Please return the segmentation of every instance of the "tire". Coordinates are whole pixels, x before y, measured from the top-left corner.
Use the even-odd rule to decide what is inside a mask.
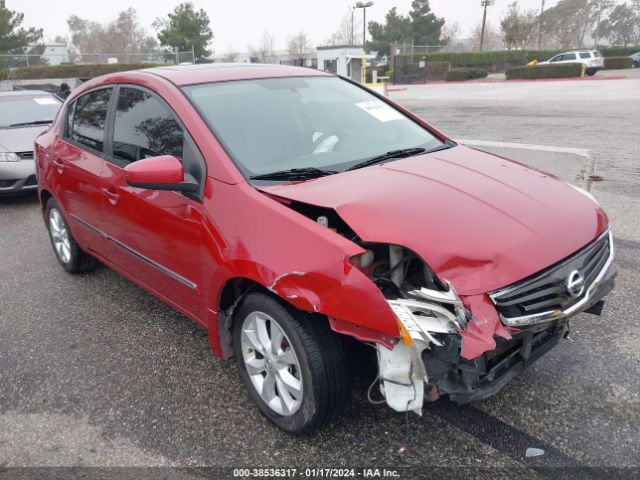
[[[595,75],[597,71],[593,70],[587,70],[586,73],[587,76],[593,76]]]
[[[233,341],[240,377],[262,414],[282,430],[298,435],[310,433],[327,425],[339,417],[344,410],[351,389],[351,369],[341,340],[338,335],[331,331],[325,317],[300,312],[265,293],[248,293],[234,314]],[[278,327],[283,335],[278,343]],[[262,341],[266,332],[269,342]],[[261,382],[263,394],[259,391]],[[279,356],[273,351],[281,351]]]
[[[55,254],[58,261],[65,270],[70,273],[79,273],[86,272],[93,269],[97,263],[96,259],[82,250],[77,243],[74,238],[62,211],[56,201],[51,197],[46,204],[45,215],[45,219],[51,243]]]

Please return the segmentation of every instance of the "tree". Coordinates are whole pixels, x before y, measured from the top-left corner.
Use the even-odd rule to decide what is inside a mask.
[[[429,0],[412,0],[412,8],[407,17],[398,15],[395,6],[385,15],[385,24],[374,22],[368,23],[368,29],[373,39],[369,45],[370,49],[377,51],[379,55],[389,54],[391,44],[398,42],[410,42],[416,45],[442,45],[442,32],[445,22],[443,18],[437,18],[430,8]]]
[[[373,21],[368,23],[368,30],[372,38],[369,47],[372,51],[377,51],[379,55],[389,54],[391,44],[398,42],[402,42],[410,40],[412,36],[411,31],[411,24],[409,19],[403,16],[397,14],[397,10],[394,6],[386,15],[384,24]]]
[[[444,44],[449,45],[456,43],[459,39],[461,28],[460,24],[457,21],[452,23],[448,23],[443,26],[441,34],[441,40]]]
[[[20,12],[9,10],[6,6],[5,0],[0,0],[0,52],[9,54],[24,53],[29,45],[36,42],[42,38],[43,29],[30,28],[26,29],[21,26],[24,20],[24,14]]]
[[[146,31],[139,23],[136,10],[130,7],[129,9],[120,12],[115,22],[108,25],[107,32],[108,36],[113,39],[114,46],[119,49],[115,51],[125,50],[131,53],[136,53],[147,52],[154,48],[157,44],[156,40],[152,37],[147,35]]]
[[[256,50],[258,58],[261,63],[271,63],[274,58],[274,51],[273,46],[274,42],[274,38],[268,31],[264,30],[263,33],[260,45]]]
[[[146,31],[139,23],[135,9],[130,8],[119,13],[115,20],[104,24],[73,15],[68,18],[67,22],[71,36],[71,43],[79,52],[86,55],[98,53],[105,54],[137,54],[150,52],[157,44],[154,38],[148,35]]]
[[[288,46],[288,53],[290,60],[294,61],[294,63],[299,65],[303,65],[305,59],[311,52],[311,45],[307,36],[303,31],[302,31],[297,34],[289,39]]]
[[[503,42],[502,37],[498,30],[494,26],[494,25],[487,20],[485,27],[483,47],[484,50],[495,50],[500,48]],[[474,50],[480,50],[482,31],[482,20],[473,29],[471,35],[471,43]]]
[[[640,44],[640,0],[632,0],[631,4],[631,8],[633,9],[636,20],[636,25],[635,30],[634,41],[635,45]]]
[[[341,19],[336,29],[325,43],[328,46],[350,45],[361,42],[356,39],[361,39],[362,35],[362,22],[354,10],[349,10]]]
[[[582,46],[584,39],[586,33],[597,24],[599,18],[612,6],[612,0],[561,0],[554,6],[544,11],[543,18],[543,32],[553,41],[567,47],[576,46]]]
[[[213,37],[208,14],[202,9],[195,11],[193,3],[189,2],[184,2],[177,6],[172,13],[168,13],[168,19],[158,19],[154,22],[154,26],[159,30],[157,37],[161,45],[167,47],[184,51],[193,49],[196,60],[208,57],[212,52],[207,48]]]
[[[637,40],[637,28],[640,17],[636,13],[632,7],[626,4],[620,4],[615,7],[607,19],[603,20],[600,26],[600,36],[609,39],[612,43],[627,46]]]
[[[526,11],[521,11],[520,6],[516,0],[508,6],[507,13],[500,23],[502,33],[504,42],[507,48],[523,48],[533,44],[537,35],[538,23],[536,11],[532,10]]]
[[[412,0],[412,8],[409,14],[413,43],[417,45],[439,45],[441,41],[441,37],[442,29],[445,23],[445,19],[436,17],[430,7],[429,0]]]

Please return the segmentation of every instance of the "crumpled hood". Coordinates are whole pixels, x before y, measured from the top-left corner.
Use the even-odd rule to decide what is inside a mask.
[[[397,244],[411,249],[423,258],[441,279],[451,281],[460,295],[474,295],[491,291],[518,281],[561,260],[590,242],[606,228],[608,220],[601,208],[587,197],[553,176],[484,152],[459,146],[444,151],[409,158],[304,182],[258,188],[264,192],[303,203],[334,209],[363,241]]]
[[[34,150],[34,143],[37,136],[48,128],[48,125],[40,125],[21,128],[4,128],[0,129],[0,151],[15,152],[30,152]]]

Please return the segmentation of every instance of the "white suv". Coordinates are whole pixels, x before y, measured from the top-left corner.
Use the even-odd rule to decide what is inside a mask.
[[[570,51],[559,54],[546,61],[540,62],[540,64],[565,63],[580,63],[584,64],[586,68],[585,73],[590,76],[594,75],[599,70],[604,69],[604,59],[601,53],[596,50],[582,50],[578,51]]]

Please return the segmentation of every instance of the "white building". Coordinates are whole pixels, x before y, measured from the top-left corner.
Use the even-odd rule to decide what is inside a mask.
[[[64,63],[69,63],[69,51],[67,45],[62,43],[48,43],[44,45],[45,48],[42,54],[42,58],[47,60],[48,65],[58,65]]]
[[[322,46],[317,48],[318,69],[343,76],[348,77],[357,82],[361,82],[362,78],[362,46],[350,45],[343,45],[341,46]],[[366,56],[368,67],[372,62],[376,57],[376,53],[370,53]]]

